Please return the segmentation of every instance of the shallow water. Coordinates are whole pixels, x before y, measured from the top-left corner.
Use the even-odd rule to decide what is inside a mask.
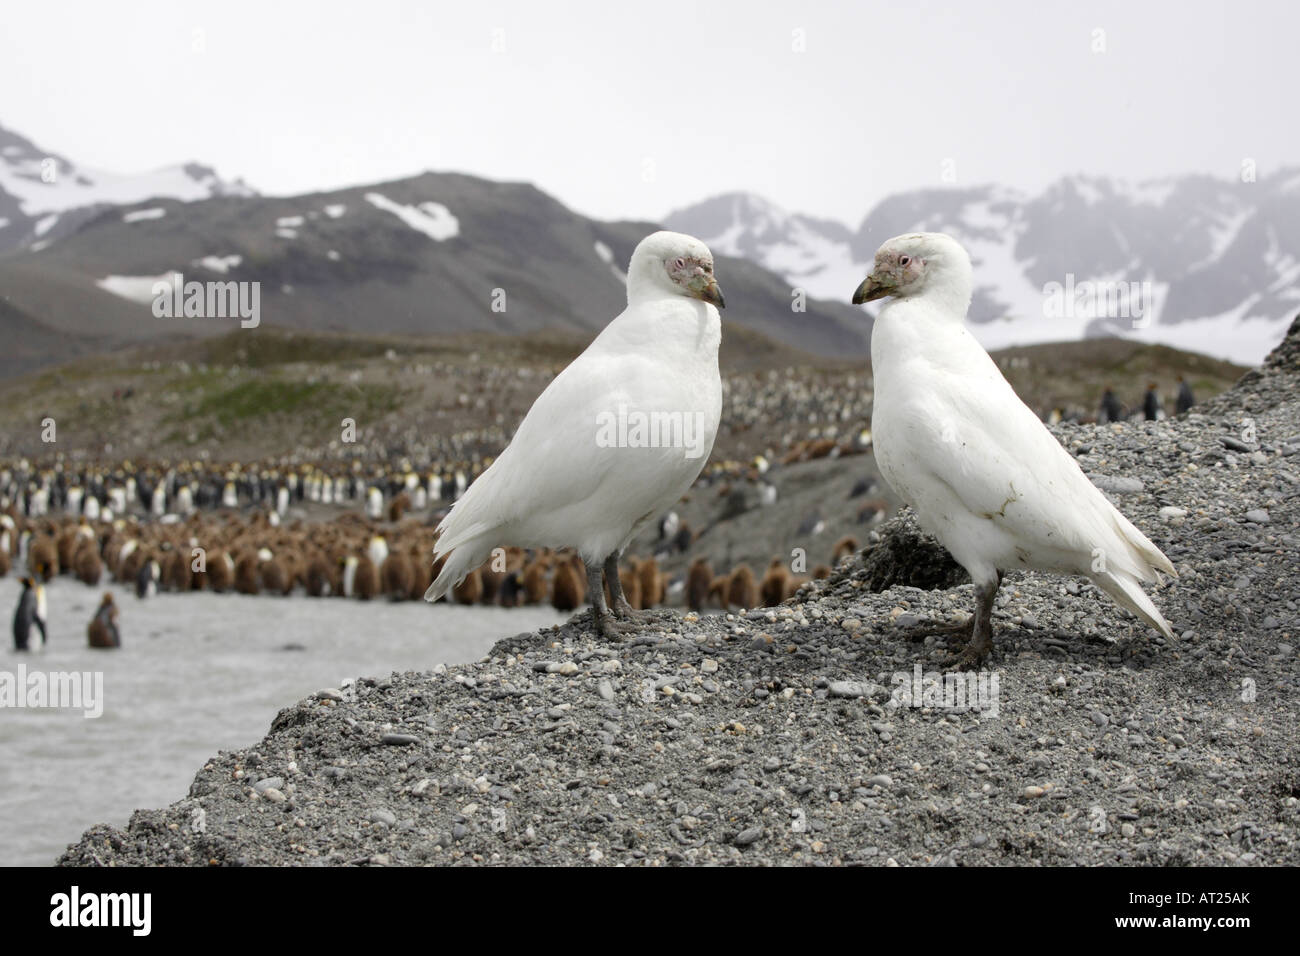
[[[262,738],[279,710],[316,691],[355,676],[385,676],[392,671],[419,670],[478,659],[500,638],[563,621],[567,616],[545,606],[511,609],[297,597],[282,598],[201,592],[138,600],[130,590],[113,586],[124,647],[111,651],[88,649],[85,629],[104,591],[62,577],[48,585],[50,644],[42,653],[14,653],[10,625],[20,586],[12,575],[0,581],[0,613],[4,626],[0,671],[91,671],[103,674],[103,715],[89,720],[80,709],[0,708],[0,865],[48,865],[90,825],[102,822],[124,827],[133,809],[163,807],[184,797],[201,765],[218,751],[250,746]]]

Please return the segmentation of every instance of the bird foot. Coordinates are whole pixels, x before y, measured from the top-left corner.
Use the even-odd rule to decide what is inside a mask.
[[[600,613],[593,611],[595,627],[599,634],[608,641],[615,642],[626,640],[635,635],[636,629],[631,621],[620,621],[611,613]]]
[[[614,616],[622,620],[631,620],[633,621],[645,618],[649,614],[649,610],[640,610],[633,608],[625,598],[620,598],[614,602],[614,606],[612,609]]]
[[[961,651],[946,658],[942,664],[944,670],[948,672],[964,671],[974,669],[985,661],[992,652],[992,641],[990,637],[982,640],[974,638],[963,647]]]
[[[973,615],[962,621],[945,623],[929,622],[916,625],[906,628],[902,631],[903,638],[914,643],[919,643],[930,637],[943,637],[947,638],[960,637],[971,638],[973,634]]]

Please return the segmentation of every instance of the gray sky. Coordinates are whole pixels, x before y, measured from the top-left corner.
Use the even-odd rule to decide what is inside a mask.
[[[1102,173],[1135,179],[1194,171],[1236,176],[1243,158],[1254,158],[1262,176],[1300,159],[1294,43],[1300,32],[1300,4],[1289,2],[910,2],[522,3],[488,0],[454,3],[124,2],[6,3],[0,50],[0,123],[86,166],[128,173],[195,158],[273,195],[396,179],[432,168],[535,183],[575,209],[604,218],[650,218],[724,190],[751,190],[789,208],[856,224],[875,201],[898,190],[942,184],[943,161],[951,160],[959,184],[997,182],[1032,190],[1067,172]],[[1105,52],[1092,50],[1102,29]]]

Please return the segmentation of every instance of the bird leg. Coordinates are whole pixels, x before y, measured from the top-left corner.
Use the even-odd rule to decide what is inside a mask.
[[[1002,581],[1003,573],[999,571],[996,580],[983,585],[976,585],[976,608],[970,622],[971,638],[960,652],[950,657],[945,663],[946,670],[963,670],[980,663],[990,654],[993,648],[991,622],[994,599]]]
[[[604,570],[605,578],[608,583],[613,606],[612,611],[617,618],[625,620],[634,619],[640,615],[628,602],[622,588],[618,564],[618,552],[608,555],[604,563]]]
[[[602,578],[602,569],[600,565],[587,563],[586,566],[588,582],[588,593],[591,599],[593,620],[599,633],[608,640],[614,641],[621,640],[629,636],[625,625],[619,623],[609,609],[606,603]],[[617,581],[617,573],[612,580]]]

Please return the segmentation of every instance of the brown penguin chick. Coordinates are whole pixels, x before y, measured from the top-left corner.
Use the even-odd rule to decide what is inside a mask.
[[[833,439],[824,438],[822,439],[817,439],[809,443],[805,451],[805,460],[813,460],[826,457],[832,453],[836,448],[836,443]]]
[[[122,549],[123,555],[117,566],[116,577],[118,582],[134,586],[136,582],[140,569],[148,560],[148,550],[143,542],[134,539],[125,543]]]
[[[500,590],[501,583],[506,575],[506,570],[494,570],[493,565],[496,564],[500,567],[504,558],[503,554],[500,559],[495,555],[479,567],[479,571],[482,584],[482,593],[479,601],[484,604],[495,604]]]
[[[184,551],[174,548],[167,552],[162,561],[162,579],[161,584],[164,590],[182,592],[191,590],[193,574],[191,568],[188,549]]]
[[[380,569],[381,582],[383,593],[392,601],[409,600],[412,590],[412,580],[414,573],[410,560],[406,554],[394,549],[385,559]]]
[[[39,536],[34,536],[30,545],[28,559],[28,567],[31,574],[42,581],[48,582],[59,574],[59,564],[56,545],[54,540],[42,532]]]
[[[456,603],[466,605],[478,603],[482,596],[483,586],[479,569],[475,568],[470,571],[464,580],[453,588],[452,594]]]
[[[820,580],[827,578],[832,574],[832,568],[825,564],[820,564],[814,567],[812,574],[813,579]]]
[[[790,575],[787,580],[787,587],[783,600],[788,599],[795,596],[799,589],[811,579],[807,575],[798,576]]]
[[[293,583],[292,578],[283,561],[277,554],[261,562],[259,569],[261,577],[262,587],[268,592],[283,595],[287,595],[291,592]]]
[[[337,594],[339,590],[337,576],[333,569],[337,568],[337,562],[332,562],[321,552],[317,551],[312,554],[307,566],[304,585],[307,596],[322,597]]]
[[[712,580],[708,594],[708,601],[715,601],[721,607],[725,609],[727,605],[727,597],[730,580],[730,574],[717,576]]]
[[[524,604],[532,605],[541,603],[545,600],[547,592],[546,564],[540,559],[535,559],[524,567],[523,578]]]
[[[709,597],[713,581],[713,572],[711,566],[706,558],[701,557],[692,562],[688,571],[686,587],[688,607],[693,611],[697,612],[701,611]]]
[[[111,592],[105,592],[98,609],[88,626],[87,633],[88,645],[93,648],[116,648],[120,646],[120,637],[117,625],[118,612]]]
[[[854,554],[858,549],[859,545],[858,540],[854,537],[850,535],[846,535],[839,540],[835,545],[833,549],[831,561],[832,566],[838,565],[841,559],[846,556]]]
[[[368,555],[361,553],[358,557],[353,582],[353,594],[360,600],[370,600],[381,592],[381,584],[378,570]]]
[[[556,610],[567,612],[576,611],[584,602],[582,578],[569,561],[562,561],[557,566],[553,577],[551,603]]]
[[[774,606],[779,604],[785,599],[789,584],[790,575],[782,558],[778,556],[772,558],[760,584],[760,595],[763,606]]]
[[[627,565],[619,566],[619,581],[628,604],[634,609],[640,608],[642,599],[639,572],[639,562],[635,558]],[[613,601],[609,593],[608,582],[605,586],[607,605],[612,607]]]
[[[83,540],[73,555],[73,569],[78,580],[90,586],[96,586],[100,582],[103,572],[103,563],[93,540]]]
[[[218,593],[223,593],[233,589],[234,581],[235,563],[229,552],[223,549],[207,551],[204,575],[211,590]]]
[[[6,576],[11,569],[12,562],[10,552],[5,548],[0,547],[0,577]]]
[[[60,569],[70,570],[74,568],[73,558],[79,537],[80,525],[73,524],[65,527],[57,533],[55,546]]]
[[[748,609],[758,606],[759,597],[757,584],[752,571],[747,564],[741,564],[738,568],[734,569],[729,580],[727,590],[727,605]]]
[[[642,561],[639,568],[641,609],[647,609],[655,607],[662,603],[664,599],[664,589],[663,576],[654,557],[650,557]]]
[[[689,550],[694,541],[696,536],[688,521],[682,520],[678,531],[673,540],[673,545],[677,551],[684,553]]]
[[[417,547],[412,553],[409,558],[412,571],[411,585],[408,594],[410,600],[422,600],[424,594],[434,579],[432,564],[428,557],[431,547],[427,548]]]
[[[260,593],[261,588],[259,576],[259,559],[256,551],[245,551],[236,559],[233,576],[234,580],[234,590],[243,594],[256,595]]]
[[[402,492],[395,497],[388,505],[388,521],[395,523],[400,522],[404,514],[411,506],[411,500],[408,493]]]

